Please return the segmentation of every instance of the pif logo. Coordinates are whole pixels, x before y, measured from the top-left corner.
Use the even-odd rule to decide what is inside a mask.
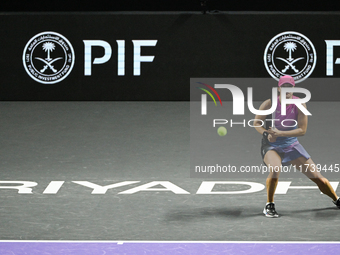
[[[40,83],[47,84],[53,84],[61,81],[69,75],[74,66],[75,56],[73,48],[70,42],[61,34],[54,32],[42,32],[31,38],[26,45],[23,52],[23,64],[26,71],[32,79]]]
[[[307,37],[300,33],[291,31],[287,31],[279,34],[272,38],[266,47],[264,54],[264,63],[268,72],[274,79],[279,80],[280,76],[289,75],[293,77],[296,83],[301,82],[311,75],[316,65],[316,52],[313,44]]]

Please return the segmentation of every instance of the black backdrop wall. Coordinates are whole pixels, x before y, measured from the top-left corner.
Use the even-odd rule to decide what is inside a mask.
[[[326,56],[331,53],[327,49],[327,40],[340,41],[340,13],[334,13],[223,13],[203,15],[199,12],[193,13],[159,13],[4,13],[0,15],[0,30],[2,37],[0,44],[0,57],[1,75],[0,100],[189,100],[189,81],[191,77],[271,77],[264,64],[264,52],[268,43],[278,34],[288,31],[300,33],[309,39],[314,46],[317,57],[315,67],[309,77],[333,79],[340,76],[340,65],[336,64],[336,60],[340,55],[340,47],[336,46],[332,47],[331,65],[333,69],[333,75],[327,75]],[[71,44],[74,50],[72,57],[74,64],[73,69],[61,80],[52,84],[45,84],[33,79],[25,69],[25,55],[29,54],[25,48],[32,38],[43,32],[51,32],[60,34]],[[58,73],[63,67],[57,64],[65,60],[60,59],[67,50],[61,46],[56,45],[54,50],[48,50],[38,43],[35,48],[41,50],[31,54],[31,60],[39,72],[45,68],[44,74],[52,76],[53,66]],[[99,41],[107,46],[107,56],[111,57],[103,63],[93,63],[95,58],[100,59],[105,55],[104,46],[94,46],[86,52],[85,47],[86,41]],[[154,56],[153,62],[141,62],[141,75],[134,75],[134,62],[139,55],[144,56]],[[142,46],[139,54],[134,47],[133,40],[148,41],[157,41],[155,46]],[[121,52],[125,53],[124,75],[118,75],[118,59]],[[90,59],[91,75],[85,75],[85,52]],[[320,96],[325,88],[321,86],[313,95],[313,100],[324,100]],[[337,94],[340,90],[333,86],[334,92],[332,100],[338,100]],[[117,40],[124,43],[125,47],[119,49]],[[291,52],[295,58],[298,53]]]
[[[302,0],[268,1],[244,0],[157,0],[159,1],[151,0],[112,0],[90,1],[80,1],[61,0],[52,2],[43,0],[37,0],[33,1],[2,1],[0,7],[0,11],[19,11],[23,12],[32,11],[64,11],[118,11],[200,11],[204,9],[208,11],[213,11],[217,10],[224,11],[307,11],[339,11],[340,5],[339,1],[329,0],[318,1]]]

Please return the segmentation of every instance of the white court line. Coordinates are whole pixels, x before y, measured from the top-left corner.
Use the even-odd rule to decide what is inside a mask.
[[[340,241],[136,241],[126,240],[128,241],[116,240],[109,241],[107,240],[100,240],[96,241],[94,240],[90,241],[82,240],[77,241],[73,240],[0,240],[0,243],[12,242],[13,243],[115,243],[119,244],[128,243],[227,243],[247,243],[252,244],[256,243],[267,244],[265,243],[272,244],[327,244],[340,244]]]

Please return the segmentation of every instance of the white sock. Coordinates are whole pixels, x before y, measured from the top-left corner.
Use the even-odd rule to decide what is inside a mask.
[[[275,204],[275,202],[267,202],[266,205],[270,204],[271,203]]]

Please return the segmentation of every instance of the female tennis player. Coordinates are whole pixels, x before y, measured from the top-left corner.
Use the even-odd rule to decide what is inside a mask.
[[[287,99],[298,98],[288,91],[285,95],[280,94],[277,99],[277,108],[273,115],[273,119],[278,119],[273,127],[271,127],[267,130],[261,126],[260,120],[265,121],[266,115],[256,115],[254,119],[258,119],[254,124],[257,131],[263,135],[261,149],[261,153],[264,163],[271,169],[266,181],[267,193],[267,203],[263,211],[266,217],[280,217],[275,209],[274,196],[280,172],[282,166],[290,165],[291,164],[303,173],[315,183],[323,193],[330,197],[335,205],[340,209],[340,199],[335,193],[328,180],[321,175],[311,157],[299,142],[297,137],[305,135],[307,128],[308,117],[294,104],[288,104],[286,107],[286,115],[281,115],[281,99],[284,95]],[[278,86],[278,91],[281,92],[281,87],[291,87],[295,86],[294,79],[290,76],[283,76],[279,79]],[[271,98],[261,103],[260,110],[265,110],[270,109],[272,104]],[[287,126],[293,126],[297,122],[296,127],[284,127]],[[282,125],[282,121],[287,119],[284,123],[285,126]],[[296,122],[288,120],[290,119],[296,120]],[[305,103],[303,106],[307,108]]]

